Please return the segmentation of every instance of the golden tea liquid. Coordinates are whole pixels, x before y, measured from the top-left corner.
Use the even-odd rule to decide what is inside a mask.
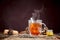
[[[39,35],[40,34],[39,30],[40,32],[39,28],[42,26],[38,23],[31,23],[30,26],[30,31],[32,35]]]

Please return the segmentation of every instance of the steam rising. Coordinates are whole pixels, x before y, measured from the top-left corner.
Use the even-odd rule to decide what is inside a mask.
[[[44,12],[44,8],[43,6],[40,10],[36,10],[35,8],[34,13],[32,13],[32,17],[35,19],[40,19],[41,12],[42,14]]]

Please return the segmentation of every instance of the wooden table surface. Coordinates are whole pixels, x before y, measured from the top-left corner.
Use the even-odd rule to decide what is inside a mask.
[[[25,37],[20,35],[12,35],[8,37],[1,40],[60,40],[60,39],[59,39],[54,36],[50,36],[40,35],[40,37],[27,37],[25,34]]]

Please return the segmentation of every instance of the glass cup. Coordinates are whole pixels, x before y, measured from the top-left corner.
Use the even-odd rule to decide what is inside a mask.
[[[30,35],[37,35],[41,34],[42,22],[41,20],[37,20],[32,23],[30,19],[28,22],[30,23],[28,23],[29,25],[29,31]]]

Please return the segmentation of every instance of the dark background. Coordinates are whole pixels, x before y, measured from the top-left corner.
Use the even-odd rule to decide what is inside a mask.
[[[42,8],[43,5],[44,8],[44,10],[41,14],[40,12],[40,17],[43,21],[48,27],[49,29],[53,29],[55,33],[59,33],[60,31],[60,23],[59,25],[60,21],[60,14],[59,16],[60,10],[60,3],[59,5],[60,1],[56,0],[57,1],[53,0],[0,0],[0,32],[3,32],[4,29],[9,29],[10,28],[20,31],[26,30],[24,29],[28,26],[27,22],[28,24],[28,20],[31,16],[31,14],[32,14],[34,9],[38,9],[38,10]]]

